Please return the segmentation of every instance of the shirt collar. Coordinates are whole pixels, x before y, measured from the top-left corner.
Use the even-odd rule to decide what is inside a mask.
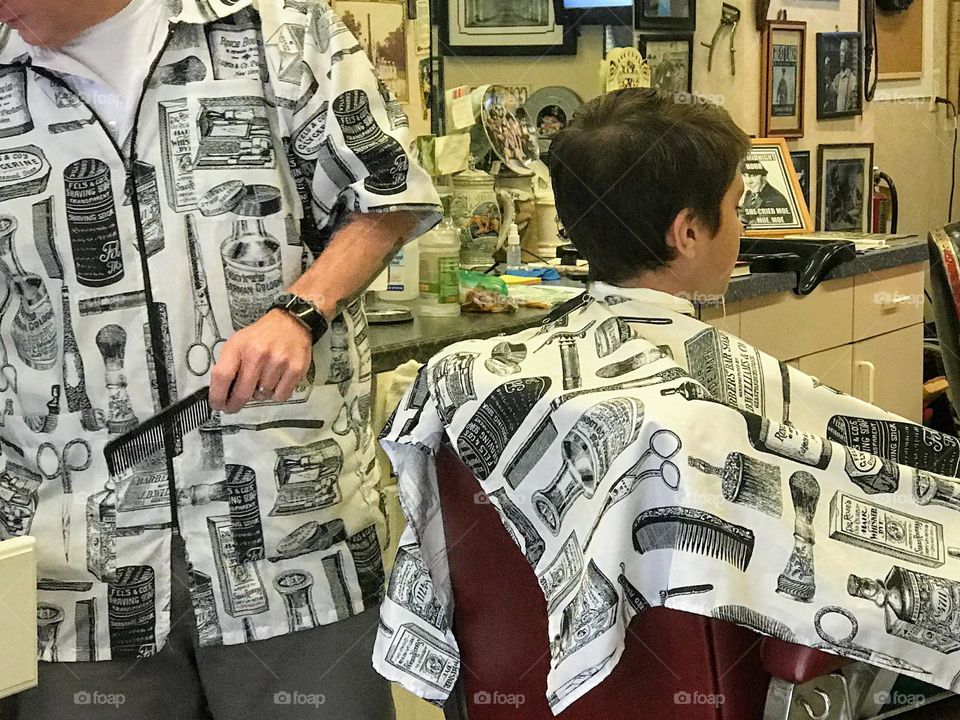
[[[203,24],[232,15],[244,8],[254,4],[256,0],[159,0],[167,5],[170,23]],[[0,65],[21,64],[32,64],[36,49],[24,41],[18,32],[0,22]]]
[[[601,282],[593,282],[588,285],[588,293],[602,302],[609,297],[617,297],[640,303],[657,306],[666,310],[689,316],[695,316],[695,306],[690,300],[663,292],[647,288],[629,288],[616,286]]]

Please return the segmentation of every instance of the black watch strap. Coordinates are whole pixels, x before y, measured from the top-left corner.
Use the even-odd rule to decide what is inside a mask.
[[[314,344],[320,340],[326,333],[328,329],[328,324],[324,316],[312,302],[295,294],[287,293],[278,296],[271,309],[280,309],[292,315],[309,330]]]

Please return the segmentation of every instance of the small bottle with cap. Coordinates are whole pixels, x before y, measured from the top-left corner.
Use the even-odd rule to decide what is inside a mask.
[[[247,185],[229,201],[232,209],[239,217],[235,222],[231,236],[222,242],[221,253],[232,324],[236,331],[256,321],[269,311],[275,299],[283,290],[280,242],[266,231],[264,218],[281,210],[280,191],[269,185]]]
[[[506,252],[507,270],[520,269],[522,264],[521,254],[520,237],[518,228],[516,223],[511,223],[507,244]]]

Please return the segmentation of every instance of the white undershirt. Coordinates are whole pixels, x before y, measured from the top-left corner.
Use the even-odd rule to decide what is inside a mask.
[[[136,106],[152,61],[160,50],[167,33],[167,15],[163,0],[130,0],[129,4],[114,16],[86,31],[69,44],[57,49],[35,48],[36,63],[62,75],[75,91],[95,110],[119,143],[123,143],[133,128]]]

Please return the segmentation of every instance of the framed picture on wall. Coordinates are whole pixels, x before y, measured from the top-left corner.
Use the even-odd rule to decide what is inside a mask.
[[[410,101],[409,75],[407,65],[406,0],[380,0],[376,2],[353,0],[338,0],[332,4],[343,22],[356,38],[366,54],[376,68],[381,79],[393,92],[399,102],[406,103]]]
[[[818,170],[817,174],[818,198],[817,230],[862,233],[870,232],[872,225],[872,180],[874,147],[871,143],[859,144],[841,144],[819,145],[818,150]]]
[[[790,154],[800,185],[805,202],[812,213],[812,209],[810,201],[810,187],[811,155],[810,151],[791,151]]]
[[[769,21],[764,29],[761,74],[761,136],[803,137],[804,132],[804,107],[805,85],[804,80],[806,29],[806,22],[782,21]]]
[[[651,75],[651,86],[665,94],[688,93],[692,92],[693,47],[692,35],[640,35],[638,48],[650,67]]]
[[[643,30],[662,31],[666,30],[687,32],[692,33],[696,28],[696,0],[635,0],[634,18],[637,28]]]
[[[575,55],[577,51],[577,28],[567,28],[558,21],[554,0],[437,0],[441,53],[447,56],[462,56]]]
[[[759,138],[751,140],[752,148],[742,166],[742,175],[746,191],[740,202],[745,225],[745,236],[766,237],[811,232],[813,226],[797,175],[794,169],[786,142],[783,138]]]
[[[817,119],[826,119],[862,115],[863,66],[861,61],[862,55],[862,34],[858,32],[817,33]]]

